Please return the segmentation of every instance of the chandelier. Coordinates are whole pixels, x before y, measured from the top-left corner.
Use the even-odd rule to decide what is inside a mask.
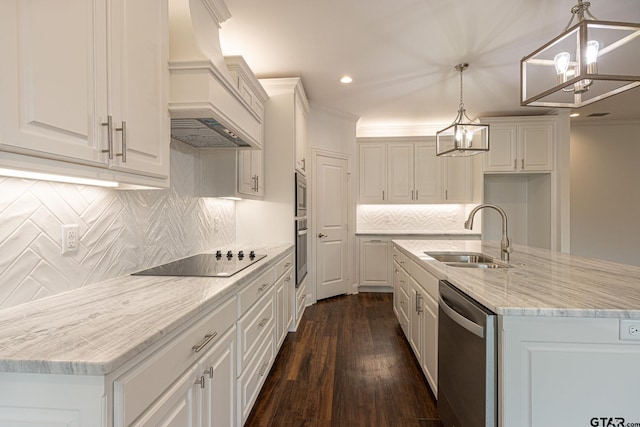
[[[436,133],[436,156],[468,156],[478,154],[489,150],[489,125],[472,121],[466,114],[463,101],[463,79],[462,74],[468,67],[467,63],[455,65],[455,69],[460,73],[460,101],[458,113],[453,123],[449,126],[441,130]]]
[[[599,20],[589,11],[590,3],[578,0],[578,4],[571,9],[571,19],[561,34],[521,60],[520,64],[521,76],[521,105],[533,106],[578,108],[625,91],[640,85],[640,24],[604,21]],[[571,26],[575,18],[577,23]]]

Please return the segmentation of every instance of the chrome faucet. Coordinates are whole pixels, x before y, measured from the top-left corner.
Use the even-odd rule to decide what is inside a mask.
[[[468,218],[464,224],[465,229],[471,230],[473,226],[473,219],[475,215],[480,209],[487,208],[491,208],[497,211],[501,215],[502,219],[502,235],[500,243],[501,247],[501,260],[505,261],[509,261],[509,255],[512,251],[507,233],[507,216],[504,210],[500,207],[496,205],[492,204],[482,204],[475,207],[469,214]]]

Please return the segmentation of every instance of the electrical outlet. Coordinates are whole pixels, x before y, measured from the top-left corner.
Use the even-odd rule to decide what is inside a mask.
[[[620,340],[636,340],[640,341],[640,320],[620,319]]]
[[[69,225],[62,225],[62,254],[74,251],[77,251],[78,247],[79,234],[78,231],[78,224],[71,224]]]

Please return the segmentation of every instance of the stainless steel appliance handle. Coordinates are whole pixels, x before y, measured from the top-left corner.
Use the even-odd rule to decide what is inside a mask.
[[[298,236],[300,236],[307,235],[308,231],[308,229],[302,229],[304,230],[299,230],[298,232]]]
[[[446,315],[459,325],[464,328],[468,331],[481,338],[485,338],[484,327],[483,327],[468,319],[451,308],[444,300],[440,295],[439,299],[439,303],[440,307]]]

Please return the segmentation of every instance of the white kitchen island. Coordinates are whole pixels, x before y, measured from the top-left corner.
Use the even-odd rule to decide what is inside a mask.
[[[640,325],[640,268],[516,245],[509,261],[510,268],[481,269],[453,267],[437,261],[424,253],[431,251],[461,251],[478,252],[499,258],[499,242],[447,240],[394,240],[395,253],[439,279],[445,279],[466,294],[498,315],[498,397],[499,423],[500,427],[597,426],[637,426],[640,421],[640,333],[633,333],[632,325]]]

